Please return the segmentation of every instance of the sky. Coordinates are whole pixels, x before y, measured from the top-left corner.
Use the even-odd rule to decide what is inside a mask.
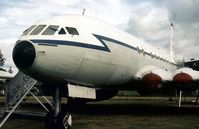
[[[85,15],[98,18],[115,26],[157,47],[169,50],[170,30],[170,23],[172,22],[174,26],[174,51],[176,58],[180,59],[184,58],[188,60],[192,58],[199,59],[199,53],[198,55],[199,45],[199,4],[199,0],[22,0],[18,1],[14,0],[0,0],[0,48],[6,58],[6,62],[5,67],[14,66],[12,59],[12,50],[15,43],[24,30],[36,22],[40,20],[48,18],[53,16],[67,14],[81,14],[83,9],[86,9]]]

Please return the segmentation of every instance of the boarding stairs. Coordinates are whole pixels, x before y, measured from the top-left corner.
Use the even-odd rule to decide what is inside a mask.
[[[6,100],[5,107],[2,109],[1,114],[2,120],[0,124],[0,129],[6,121],[15,110],[22,101],[34,86],[37,82],[38,81],[26,75],[21,72],[18,72],[16,76],[10,81],[9,82],[6,86]]]

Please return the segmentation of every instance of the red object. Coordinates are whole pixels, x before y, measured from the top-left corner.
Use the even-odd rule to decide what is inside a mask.
[[[143,80],[146,85],[147,86],[149,87],[147,88],[154,89],[158,88],[158,87],[161,83],[162,79],[159,75],[151,73],[147,74],[143,77]]]
[[[184,83],[188,83],[193,81],[192,77],[188,74],[186,73],[181,72],[181,73],[176,74],[173,79],[175,81],[173,82]]]

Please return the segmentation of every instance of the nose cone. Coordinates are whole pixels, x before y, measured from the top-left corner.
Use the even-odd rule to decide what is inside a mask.
[[[13,53],[12,54],[15,65],[20,69],[22,69],[30,67],[34,62],[36,54],[34,46],[29,42],[27,41],[22,41],[17,44],[16,45],[13,50]]]

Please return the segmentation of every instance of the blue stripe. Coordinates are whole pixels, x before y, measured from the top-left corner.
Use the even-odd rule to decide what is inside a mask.
[[[106,44],[105,44],[103,40],[109,41],[116,44],[129,48],[135,50],[136,50],[138,49],[134,47],[120,41],[113,39],[107,37],[94,34],[93,34],[103,45],[109,49]]]
[[[81,47],[93,49],[109,52],[111,52],[111,51],[108,47],[104,41],[104,40],[107,41],[111,41],[109,42],[114,43],[122,46],[127,47],[131,49],[136,50],[136,48],[127,44],[124,43],[117,40],[113,39],[107,37],[94,34],[92,35],[95,36],[104,46],[93,45],[91,44],[79,42],[68,41],[60,40],[41,40],[43,39],[39,40],[30,40],[34,43],[38,43],[40,45],[57,46],[55,45],[65,45],[72,46]]]
[[[106,46],[99,46],[85,43],[77,42],[70,41],[56,40],[31,40],[31,42],[41,44],[39,45],[43,45],[47,44],[46,45],[50,44],[53,45],[65,45],[72,46],[81,47],[93,49],[104,51],[110,52],[109,48]]]

